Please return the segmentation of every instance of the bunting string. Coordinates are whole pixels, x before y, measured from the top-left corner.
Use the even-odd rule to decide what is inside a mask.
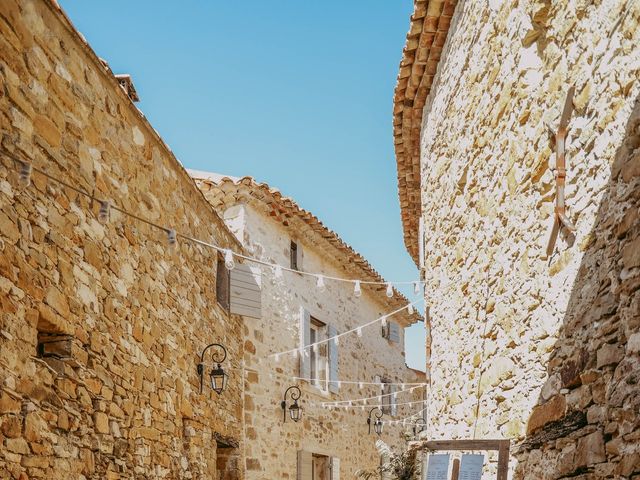
[[[35,172],[93,201],[97,202],[100,207],[98,219],[108,221],[110,209],[163,232],[167,235],[169,246],[175,246],[178,239],[188,241],[201,246],[213,249],[225,255],[225,262],[228,268],[233,268],[233,258],[237,258],[270,268],[278,276],[283,272],[290,272],[316,278],[319,287],[324,284],[324,280],[354,284],[354,294],[358,295],[360,285],[387,286],[387,296],[392,297],[395,292],[390,288],[396,285],[413,285],[416,294],[423,290],[425,282],[421,280],[401,281],[378,281],[338,277],[300,270],[293,269],[279,264],[265,261],[179,232],[169,226],[163,226],[131,212],[106,199],[102,199],[51,174],[44,170],[33,165],[33,162],[28,162],[19,158],[14,154],[0,147],[0,153],[14,162],[14,167],[7,167],[18,172],[21,186],[25,187],[29,186],[31,173]]]

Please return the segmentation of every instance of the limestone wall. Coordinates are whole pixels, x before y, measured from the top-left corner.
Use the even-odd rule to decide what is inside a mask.
[[[640,203],[640,81],[640,2],[608,0],[598,2],[525,0],[518,2],[459,2],[431,94],[425,108],[421,144],[422,188],[427,296],[430,306],[432,395],[431,438],[512,437],[519,452],[510,462],[516,478],[551,479],[577,475],[581,478],[635,478],[640,470],[639,359],[640,319],[640,224],[637,216]],[[554,131],[570,84],[576,88],[568,142],[567,205],[578,230],[574,236],[562,233],[550,258],[545,252],[551,229],[555,184],[549,162],[554,160]],[[479,394],[479,420],[474,419]]]
[[[325,393],[303,381],[295,381],[292,377],[299,375],[299,360],[285,354],[278,363],[267,357],[272,353],[297,348],[299,344],[299,307],[304,306],[317,320],[334,325],[339,333],[354,328],[393,310],[386,304],[384,291],[372,293],[364,286],[362,298],[353,297],[353,285],[328,282],[325,293],[318,292],[313,278],[287,273],[278,280],[270,270],[262,269],[262,319],[246,319],[245,357],[248,368],[258,370],[247,374],[245,419],[247,478],[257,480],[296,479],[298,450],[340,458],[340,479],[353,479],[357,469],[371,469],[379,464],[379,455],[375,447],[376,436],[368,433],[366,421],[368,412],[357,409],[327,411],[310,403],[368,397],[381,394],[379,387],[368,386],[359,391],[358,386],[343,384],[338,394]],[[248,251],[266,261],[288,265],[290,242],[293,237],[304,250],[303,270],[337,276],[345,276],[337,260],[317,253],[314,235],[308,235],[290,218],[288,228],[268,216],[260,202],[253,201],[230,209],[225,217],[234,231],[243,232],[243,241]],[[359,380],[373,382],[376,374],[395,382],[424,382],[424,373],[406,368],[403,338],[399,344],[383,338],[378,325],[364,330],[362,339],[355,334],[341,338],[339,346],[339,379],[346,381]],[[300,385],[303,393],[301,403],[305,410],[303,419],[298,425],[290,421],[283,423],[280,402],[287,387],[294,384]],[[404,432],[411,427],[387,426],[381,438],[395,449],[400,451],[405,445]],[[423,409],[422,403],[398,407],[397,415],[386,420],[401,419]],[[423,400],[423,389],[397,395],[397,403]]]
[[[104,226],[96,221],[97,206],[34,172],[32,187],[19,191],[12,161],[2,155],[0,175],[0,478],[19,479],[216,478],[216,438],[230,444],[242,442],[242,381],[232,375],[228,390],[220,398],[210,390],[199,396],[195,369],[201,349],[214,340],[227,345],[231,364],[243,357],[241,318],[229,317],[215,302],[215,257],[209,251],[183,246],[175,256],[167,252],[165,235],[113,212],[110,223]],[[0,4],[0,119],[2,147],[75,185],[156,222],[234,248],[239,246],[174,157],[54,4],[43,0],[3,0]],[[37,358],[38,334],[69,334],[69,340],[57,345],[70,359]],[[241,462],[225,449],[224,469]]]

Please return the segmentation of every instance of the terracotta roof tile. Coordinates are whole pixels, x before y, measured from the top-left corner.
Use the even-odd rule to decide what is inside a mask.
[[[401,61],[397,83],[394,95],[393,118],[394,143],[397,163],[399,196],[405,244],[414,261],[419,265],[418,252],[418,227],[420,215],[420,136],[423,107],[429,94],[447,36],[457,0],[415,0],[413,13]]]
[[[268,209],[269,215],[281,222],[286,226],[290,226],[293,219],[299,219],[315,237],[315,241],[320,241],[319,247],[324,249],[326,253],[336,259],[345,270],[344,277],[349,278],[379,282],[387,281],[375,270],[365,258],[339,237],[337,233],[325,226],[322,221],[310,212],[302,208],[292,199],[282,195],[279,190],[271,187],[267,184],[255,181],[252,177],[233,178],[204,172],[190,171],[196,182],[216,210],[234,205],[238,200],[251,198],[263,203]],[[384,286],[374,287],[379,294],[380,301],[389,306],[390,311],[406,305],[410,301],[397,290],[392,298],[386,297]],[[415,312],[412,316],[405,312],[398,316],[405,326],[422,320],[421,316]]]

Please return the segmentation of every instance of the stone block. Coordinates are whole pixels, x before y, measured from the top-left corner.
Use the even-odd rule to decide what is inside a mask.
[[[534,408],[527,425],[527,434],[531,434],[538,430],[547,424],[551,422],[557,421],[564,417],[567,411],[567,406],[565,398],[563,395],[557,395],[545,403]]]
[[[624,356],[624,350],[621,346],[612,344],[605,344],[598,350],[597,355],[597,367],[599,368],[610,365],[614,365],[620,362]]]
[[[93,416],[95,429],[98,433],[107,434],[110,432],[109,425],[109,418],[105,413],[101,412],[95,412]]]
[[[16,438],[21,436],[22,430],[22,421],[20,417],[16,415],[11,415],[4,418],[1,425],[0,430],[5,437],[12,438]]]
[[[577,443],[576,452],[574,458],[574,469],[590,466],[594,464],[606,461],[605,447],[602,432],[596,430],[595,432],[580,438]]]

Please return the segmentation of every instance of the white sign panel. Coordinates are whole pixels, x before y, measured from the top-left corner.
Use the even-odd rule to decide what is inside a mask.
[[[429,455],[426,473],[425,480],[447,480],[448,476],[450,454],[433,454],[433,455]]]
[[[478,454],[463,454],[461,458],[458,480],[481,480],[484,461],[484,455]]]

